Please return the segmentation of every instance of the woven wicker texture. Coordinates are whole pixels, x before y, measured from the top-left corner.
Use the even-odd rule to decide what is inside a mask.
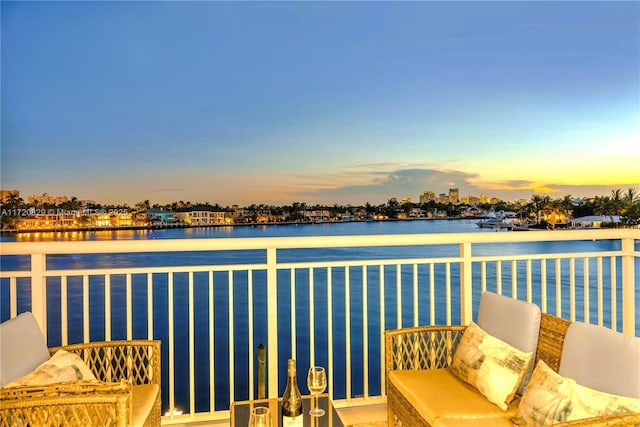
[[[431,326],[385,331],[385,362],[387,376],[390,370],[409,369],[433,369],[449,367],[455,350],[464,330],[462,326],[438,327]],[[551,315],[542,313],[536,360],[544,360],[547,365],[557,372],[559,368],[565,334],[571,322]],[[430,427],[403,395],[391,383],[387,382],[387,405],[389,426],[409,426]],[[562,427],[595,426],[625,426],[640,425],[640,413],[593,418],[577,421],[555,424]]]
[[[461,326],[452,326],[446,327],[430,326],[426,327],[405,328],[398,330],[385,332],[385,372],[392,370],[431,369],[444,368],[449,366],[453,359],[453,355],[465,328]]]
[[[127,426],[131,424],[131,389],[134,384],[160,384],[160,341],[116,341],[69,345],[49,349],[52,354],[61,349],[76,353],[84,360],[101,383],[79,382],[36,387],[20,387],[0,389],[0,427],[19,426],[25,425],[50,427],[57,426]],[[160,426],[160,395],[158,395],[151,413],[146,421],[145,426]]]

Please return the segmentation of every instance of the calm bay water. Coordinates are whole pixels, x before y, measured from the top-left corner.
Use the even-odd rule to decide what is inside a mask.
[[[496,232],[477,227],[474,221],[457,220],[413,221],[219,227],[184,229],[17,234],[0,236],[2,241],[30,241],[211,238],[352,235],[472,232]],[[226,409],[229,404],[228,370],[233,356],[235,379],[235,400],[247,399],[249,333],[254,335],[254,344],[267,343],[266,272],[256,270],[253,274],[254,323],[249,325],[247,313],[248,281],[246,273],[233,273],[233,314],[229,316],[229,272],[214,273],[214,324],[216,409]],[[353,396],[363,394],[363,329],[367,329],[370,395],[380,393],[379,351],[380,273],[378,268],[367,268],[367,325],[363,325],[362,268],[351,269],[349,291]],[[142,266],[172,266],[264,262],[264,251],[229,252],[197,252],[182,254],[125,254],[49,256],[47,263],[49,269],[118,268]],[[209,411],[209,291],[207,273],[194,273],[195,363],[196,411]],[[345,397],[346,308],[345,271],[338,268],[332,272],[332,296],[334,360],[334,393],[337,398]],[[545,252],[549,253],[597,250],[619,250],[619,242],[539,242],[522,244],[474,245],[474,254]],[[310,320],[305,314],[309,309],[309,271],[295,271],[296,326],[298,370],[305,373],[309,363]],[[314,273],[314,303],[315,359],[317,364],[327,366],[327,269],[317,269]],[[278,261],[361,259],[389,258],[389,248],[352,248],[348,249],[279,250]],[[286,359],[291,356],[290,291],[290,272],[278,272],[278,331],[280,372],[286,372]],[[173,278],[174,336],[176,349],[188,349],[188,273],[176,273]],[[166,274],[153,274],[153,337],[168,344],[168,280]],[[133,323],[133,338],[147,338],[147,274],[132,275]],[[104,316],[105,290],[103,277],[97,276],[90,279],[90,340],[104,340],[105,321]],[[82,278],[68,277],[68,294],[69,342],[82,341]],[[112,339],[126,338],[125,309],[125,276],[117,275],[111,277]],[[420,285],[419,314],[420,324],[427,324],[430,306],[435,305],[438,323],[444,323],[444,268],[437,267],[435,301],[429,301],[427,285]],[[47,282],[48,290],[49,345],[60,344],[60,279],[51,277]],[[384,267],[385,329],[396,328],[396,266]],[[176,351],[175,360],[177,406],[188,409],[188,351]],[[408,258],[422,256],[458,256],[458,245],[441,245],[436,247],[394,247],[394,256]],[[405,326],[413,323],[412,269],[404,265],[401,269],[402,321]],[[458,323],[458,266],[451,266],[453,323]],[[3,271],[28,267],[28,258],[0,256]],[[0,282],[0,313],[3,320],[8,315],[8,279]],[[168,354],[163,351],[163,402],[168,403]],[[508,296],[511,291],[510,263],[504,263],[502,276],[503,290]],[[495,264],[487,266],[488,288],[494,291],[496,277]],[[518,294],[524,295],[524,267],[518,265]],[[234,326],[233,351],[229,351],[229,330],[230,316]],[[548,284],[555,283],[555,266],[547,265]],[[582,300],[582,277],[576,277],[576,298]],[[18,299],[19,311],[29,309],[30,303],[24,296]],[[533,284],[540,282],[540,267],[533,263]],[[429,272],[420,268],[418,274],[421,283],[428,282]],[[568,291],[563,289],[563,316],[568,308]],[[18,291],[28,295],[28,283],[18,282]],[[549,290],[549,307],[555,307],[555,290]],[[474,287],[479,287],[479,269],[474,268]],[[578,276],[582,270],[581,260],[576,260]],[[479,289],[474,289],[474,302],[479,301]],[[636,305],[640,307],[640,291],[636,290]],[[636,267],[636,283],[640,282],[640,268]],[[609,271],[609,259],[604,259],[605,272]],[[595,304],[597,296],[592,294],[590,303]],[[589,266],[592,275],[597,268]],[[604,304],[610,304],[607,294]],[[533,302],[541,302],[537,295]],[[306,386],[300,381],[303,392]]]

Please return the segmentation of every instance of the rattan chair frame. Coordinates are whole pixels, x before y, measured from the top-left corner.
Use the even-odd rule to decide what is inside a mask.
[[[448,368],[452,362],[453,356],[465,329],[465,326],[425,326],[385,331],[385,369],[387,380],[387,406],[389,426],[431,427],[404,396],[388,379],[389,372],[393,370],[412,370]],[[535,363],[541,360],[558,373],[566,332],[571,322],[552,315],[542,313]],[[640,425],[640,413],[623,414],[623,415],[600,417],[556,424],[563,427]]]
[[[0,427],[19,425],[79,427],[92,426],[113,426],[122,427],[131,425],[132,386],[144,384],[160,384],[160,340],[129,340],[94,342],[50,348],[49,353],[53,354],[61,349],[78,354],[89,367],[100,382],[89,382],[85,381],[44,386],[13,387],[0,389]],[[144,426],[159,426],[161,417],[160,394],[159,392],[151,412]]]

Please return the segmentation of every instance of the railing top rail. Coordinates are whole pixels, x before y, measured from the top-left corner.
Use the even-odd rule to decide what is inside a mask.
[[[235,250],[294,249],[341,247],[398,246],[456,244],[467,243],[476,244],[483,243],[556,241],[640,239],[640,229],[601,229],[597,230],[572,230],[482,233],[439,233],[363,235],[315,236],[239,238],[201,238],[142,240],[73,241],[29,242],[0,242],[0,255],[57,254],[130,253],[135,252],[167,252]]]

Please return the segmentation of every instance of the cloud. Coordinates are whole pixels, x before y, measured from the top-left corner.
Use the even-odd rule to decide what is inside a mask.
[[[509,201],[520,199],[529,199],[535,194],[547,194],[553,197],[562,197],[566,195],[577,197],[590,197],[596,195],[608,195],[613,188],[627,189],[638,185],[603,185],[589,186],[539,182],[523,179],[499,181],[484,181],[479,178],[481,174],[453,169],[445,169],[423,164],[414,165],[406,164],[381,163],[375,164],[358,165],[328,174],[300,175],[299,179],[305,181],[305,186],[292,189],[288,194],[296,200],[305,200],[311,203],[326,204],[363,204],[367,202],[374,204],[384,203],[393,197],[399,198],[410,197],[417,203],[420,195],[427,191],[432,191],[437,194],[446,193],[452,188],[458,188],[461,196],[479,196],[483,194]]]
[[[384,177],[378,177],[374,179],[375,184],[396,183],[406,183],[411,181],[410,177],[406,176],[400,176],[396,174],[390,174]]]
[[[443,170],[431,167],[391,164],[384,163],[371,165],[358,165],[330,175],[328,180],[321,182],[314,190],[310,184],[306,191],[297,191],[292,194],[298,199],[306,197],[312,202],[345,203],[357,204],[366,202],[377,203],[382,203],[393,197],[401,198],[409,197],[417,201],[420,195],[426,191],[433,191],[437,193],[446,193],[452,187],[451,182],[460,183],[459,187],[462,194],[477,190],[469,181],[478,175],[454,170]],[[315,176],[316,181],[328,176]],[[391,169],[395,166],[404,166],[401,168]],[[328,185],[329,181],[333,184]]]

